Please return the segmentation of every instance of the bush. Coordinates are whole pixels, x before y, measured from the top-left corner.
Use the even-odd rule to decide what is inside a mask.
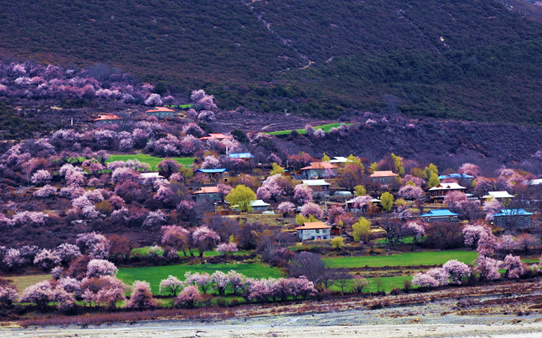
[[[193,285],[189,285],[184,288],[175,299],[175,306],[181,308],[194,308],[197,302],[203,299],[201,295],[197,286]]]

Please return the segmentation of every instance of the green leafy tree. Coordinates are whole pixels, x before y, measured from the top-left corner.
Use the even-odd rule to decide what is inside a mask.
[[[424,178],[428,180],[428,184],[429,188],[435,187],[436,186],[440,184],[440,180],[438,178],[438,167],[431,163],[426,167],[424,169]]]
[[[429,177],[428,184],[429,188],[431,188],[439,185],[440,184],[440,180],[438,178],[438,174],[432,173],[431,173]]]
[[[400,176],[404,176],[405,172],[402,161],[403,161],[403,158],[395,155],[396,154],[392,153],[391,156],[394,163],[395,169],[395,170]]]
[[[414,168],[412,168],[410,172],[411,175],[414,176],[424,179],[427,179],[427,173],[423,169],[416,167]]]
[[[316,216],[310,215],[307,217],[306,217],[301,214],[297,214],[295,218],[296,224],[301,225],[306,222],[315,222],[319,220],[315,217]]]
[[[363,196],[367,195],[367,191],[365,187],[361,185],[357,185],[356,187],[355,185],[355,196]]]
[[[365,218],[364,217],[360,217],[357,222],[352,225],[353,233],[352,231],[353,238],[354,236],[354,241],[359,242],[361,239],[365,242],[367,242],[370,230],[371,222]]]
[[[373,162],[370,166],[370,170],[372,174],[373,173],[379,169],[379,167],[377,162]]]
[[[251,202],[256,200],[256,194],[249,188],[244,185],[240,184],[233,188],[231,192],[227,196],[226,194],[225,200],[232,206],[238,205],[236,207],[241,211],[252,211]]]
[[[324,152],[323,154],[322,161],[323,162],[328,162],[330,161],[330,157]]]
[[[285,171],[284,168],[283,168],[276,163],[272,163],[272,171],[270,172],[270,176],[272,176],[278,174],[284,175]]]
[[[390,193],[388,192],[384,192],[381,196],[381,204],[383,209],[388,212],[391,211],[393,204],[394,200],[394,196]]]
[[[431,174],[436,174],[438,177],[438,167],[431,163],[430,162],[429,166],[425,167],[424,172],[425,170],[426,176],[424,177],[429,178],[430,178]]]
[[[344,238],[342,237],[334,237],[331,241],[331,245],[334,249],[339,250],[337,249],[342,249],[344,246]]]
[[[358,165],[361,169],[362,167],[362,172],[364,172],[365,168],[360,159],[352,154],[347,157],[348,163],[352,163]]]

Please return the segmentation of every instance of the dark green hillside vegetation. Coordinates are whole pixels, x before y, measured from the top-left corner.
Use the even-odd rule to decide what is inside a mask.
[[[27,119],[21,116],[11,107],[0,101],[0,140],[9,140],[32,137],[34,132],[39,132],[44,131],[44,124],[34,119]]]
[[[346,1],[286,0],[249,2],[228,0],[220,1],[150,1],[135,4],[130,1],[112,1],[90,2],[60,0],[53,2],[41,1],[3,2],[0,14],[0,53],[23,62],[28,58],[56,64],[85,66],[100,62],[134,73],[144,80],[156,83],[160,81],[186,94],[192,89],[202,88],[215,96],[220,108],[231,109],[241,105],[253,110],[275,113],[285,111],[323,117],[334,117],[351,110],[368,110],[392,113],[400,111],[409,115],[541,125],[537,118],[542,110],[538,93],[541,85],[542,43],[542,8],[524,2],[521,7],[524,14],[515,11],[498,1],[479,0],[441,1],[434,0]]]

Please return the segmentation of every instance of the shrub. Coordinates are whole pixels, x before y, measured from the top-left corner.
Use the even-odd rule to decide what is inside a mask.
[[[342,249],[344,246],[344,238],[342,237],[334,237],[331,241],[331,246],[335,249]]]
[[[202,297],[197,286],[189,285],[183,289],[176,298],[174,305],[181,308],[194,308],[197,302],[202,300]]]
[[[126,305],[127,308],[143,310],[153,308],[157,306],[157,301],[153,297],[150,287],[150,283],[143,281],[135,281],[133,284],[133,290],[130,298]]]

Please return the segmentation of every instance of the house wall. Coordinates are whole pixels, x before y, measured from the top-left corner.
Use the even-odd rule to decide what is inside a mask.
[[[424,217],[423,219],[428,222],[432,223],[433,222],[458,222],[458,217],[456,216],[445,216],[443,217]]]
[[[330,229],[315,229],[313,230],[298,230],[298,234],[299,238],[303,241],[305,240],[326,239],[330,239],[331,235],[330,234]]]
[[[217,193],[211,193],[207,194],[196,194],[195,196],[195,200],[199,202],[200,201],[209,201],[213,202],[216,201],[221,201],[220,195]]]
[[[151,113],[147,113],[147,116],[154,116],[158,118],[173,117],[174,117],[174,112],[155,112]]]
[[[531,227],[532,220],[530,216],[526,215],[512,215],[508,216],[495,216],[494,220],[494,224],[502,228],[527,228]]]
[[[387,184],[392,183],[395,181],[395,177],[375,177],[371,178],[371,179],[373,183]]]

